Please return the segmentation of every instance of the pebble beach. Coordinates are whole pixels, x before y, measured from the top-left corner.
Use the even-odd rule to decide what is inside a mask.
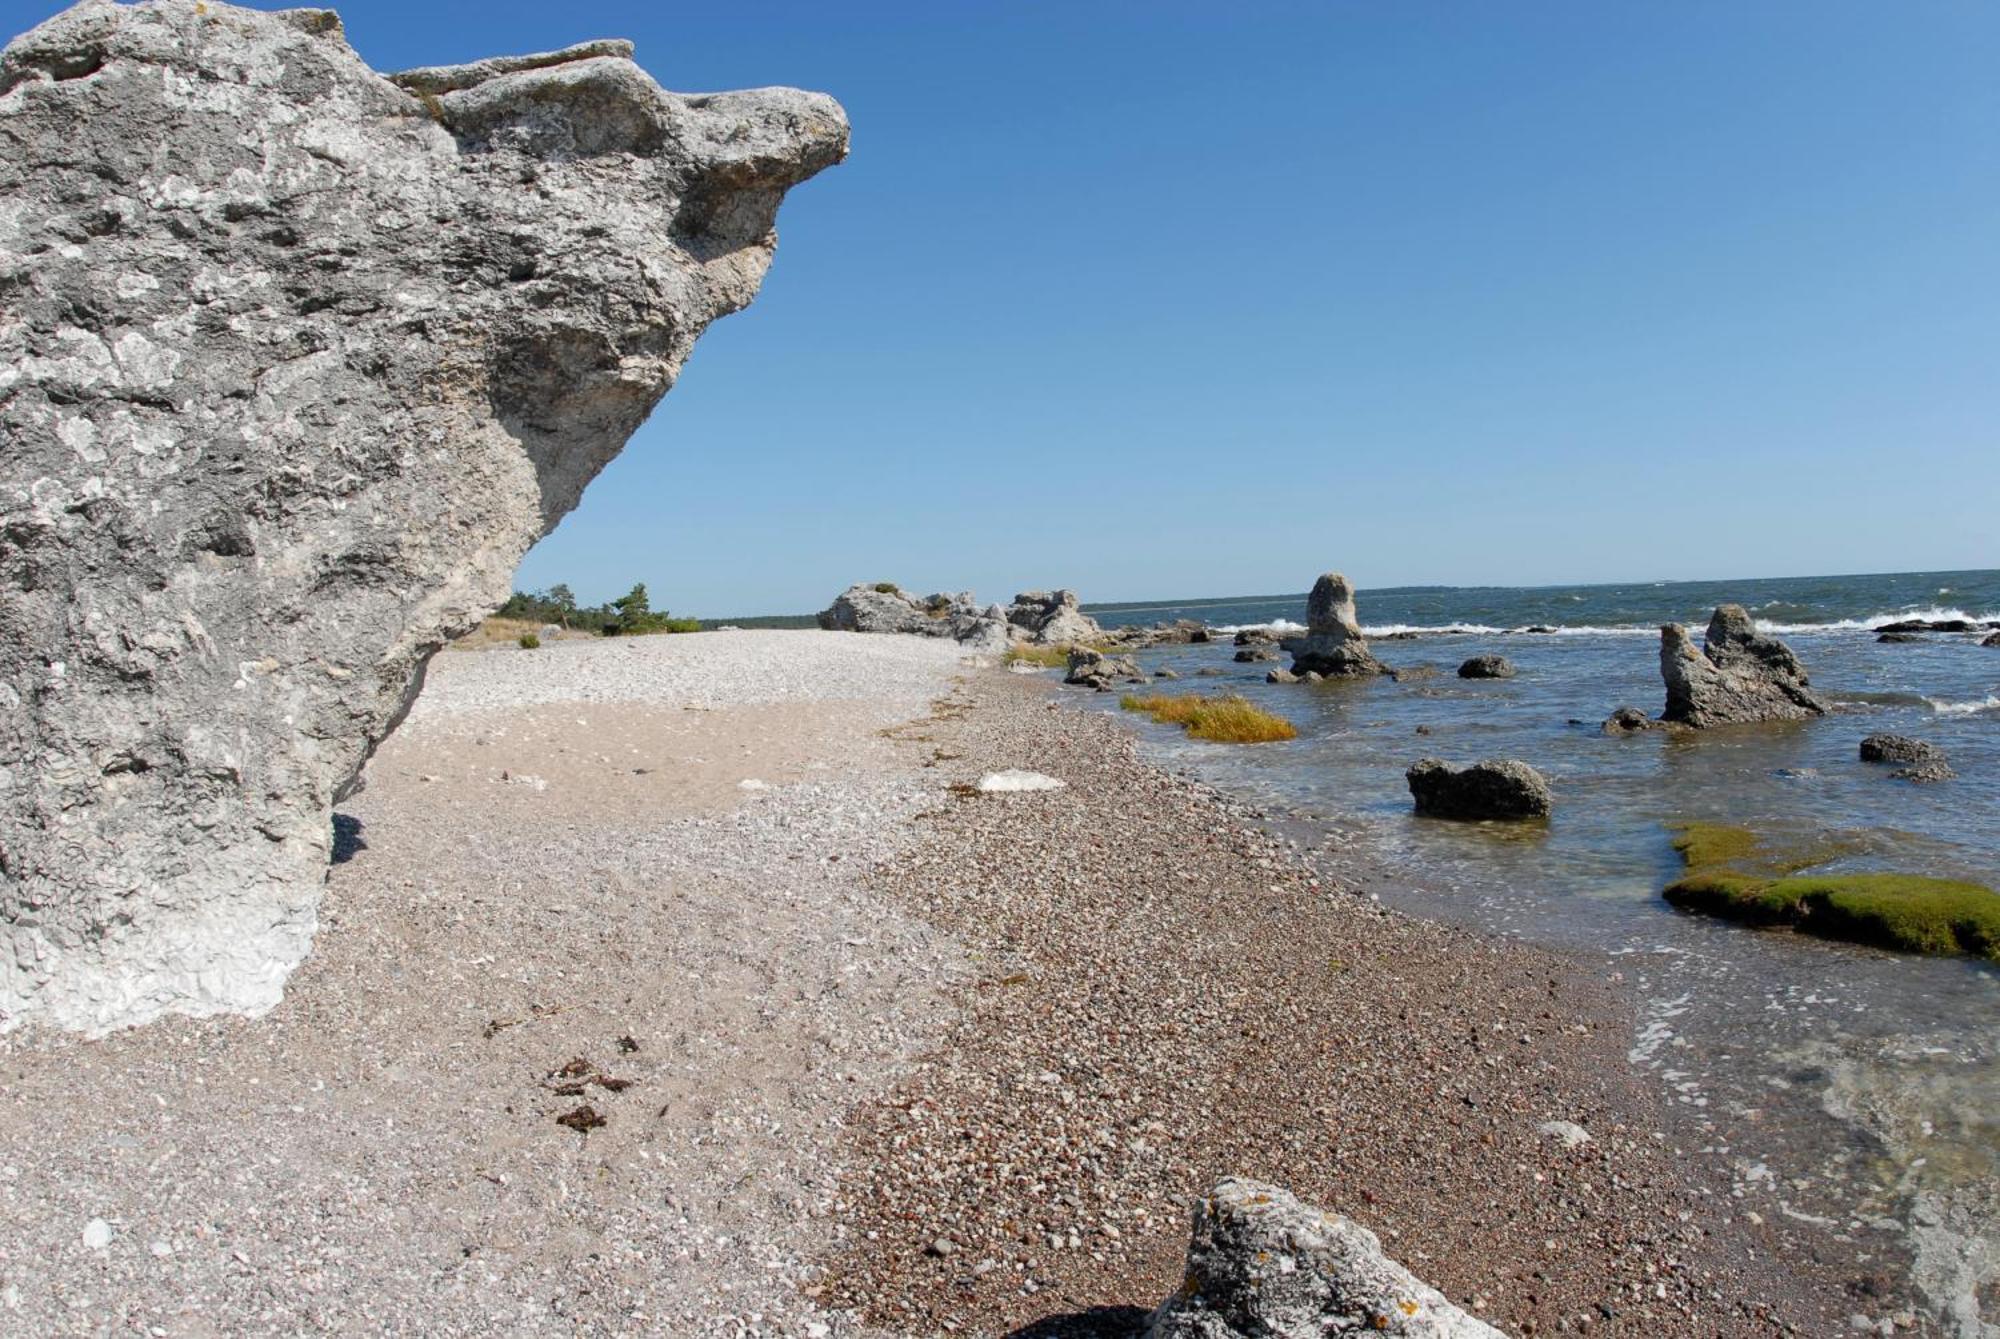
[[[809,632],[731,632],[440,655],[417,707],[346,804],[315,952],[264,1018],[173,1019],[93,1043],[27,1029],[0,1039],[0,1332],[873,1335],[1128,1335],[1180,1278],[1190,1200],[1228,1173],[1265,1178],[1374,1229],[1389,1252],[1465,1308],[1512,1334],[1820,1335],[1897,1322],[1894,1299],[1869,1288],[1896,1265],[1809,1248],[1745,1214],[1685,1154],[1686,1132],[1629,1069],[1631,1006],[1592,970],[1548,952],[1386,911],[1370,891],[1382,876],[1292,844],[1260,813],[1142,760],[1119,720],[1070,708],[1044,677],[1007,674],[941,640]],[[981,793],[980,776],[1025,768],[1064,782],[1058,789]]]

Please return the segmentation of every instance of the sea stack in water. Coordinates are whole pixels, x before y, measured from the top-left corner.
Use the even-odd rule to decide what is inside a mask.
[[[1343,575],[1329,572],[1317,578],[1308,598],[1308,628],[1306,637],[1287,639],[1282,645],[1293,655],[1293,673],[1316,672],[1327,677],[1354,677],[1384,674],[1384,668],[1369,650],[1358,623],[1353,588]]]
[[[831,98],[782,89],[683,97],[660,90],[620,41],[383,78],[354,54],[330,10],[263,12],[207,0],[85,1],[14,41],[0,57],[0,441],[0,989],[0,1029],[31,1019],[95,1033],[162,1014],[268,1010],[311,944],[331,843],[331,809],[414,698],[430,655],[498,605],[525,550],[555,525],[666,392],[707,324],[750,303],[770,262],[784,192],[846,154],[847,122]]]
[[[1728,724],[1802,719],[1825,714],[1827,707],[1810,689],[1807,673],[1790,648],[1777,639],[1757,633],[1748,612],[1738,605],[1724,604],[1714,611],[1702,649],[1695,646],[1685,626],[1670,623],[1662,628],[1661,668],[1668,695],[1661,720],[1698,728]]]
[[[1184,1284],[1148,1318],[1142,1339],[1327,1339],[1331,1336],[1387,1335],[1413,1339],[1506,1339],[1502,1332],[1465,1313],[1386,1254],[1377,1235],[1348,1219],[1310,1207],[1278,1187],[1230,1177],[1195,1206]]]

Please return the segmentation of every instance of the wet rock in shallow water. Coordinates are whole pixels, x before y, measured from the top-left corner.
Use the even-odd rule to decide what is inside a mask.
[[[1275,645],[1279,639],[1278,634],[1270,628],[1248,628],[1237,631],[1232,640],[1234,645],[1241,647],[1255,645]]]
[[[1302,681],[1300,677],[1282,668],[1275,668],[1266,672],[1265,679],[1267,683],[1276,684],[1295,684]]]
[[[1876,639],[1878,643],[1893,644],[1916,643],[1925,642],[1925,638],[1917,634],[1908,632],[1883,632]]]
[[[1195,672],[1196,677],[1227,677],[1229,672],[1221,668],[1212,666],[1199,668]]]
[[[2000,647],[2000,630],[1990,634],[1981,641],[1980,646],[1992,648]]]
[[[1457,674],[1461,679],[1510,679],[1516,677],[1517,670],[1506,657],[1495,654],[1485,654],[1468,658],[1458,667]]]
[[[1625,735],[1660,728],[1663,723],[1655,721],[1638,708],[1623,706],[1615,710],[1602,726],[1603,732],[1608,735]]]
[[[1386,673],[1394,682],[1415,682],[1438,678],[1439,672],[1436,666],[1429,664],[1419,664],[1388,669]]]
[[[1683,625],[1672,624],[1662,627],[1661,668],[1668,696],[1661,720],[1699,728],[1730,724],[1804,719],[1825,714],[1826,706],[1810,689],[1808,675],[1792,651],[1780,640],[1757,633],[1747,612],[1740,605],[1726,604],[1715,609],[1702,648],[1697,650]]]
[[[1267,646],[1253,645],[1234,652],[1233,660],[1240,663],[1256,663],[1276,660],[1279,656],[1276,651]]]
[[[1927,742],[1893,734],[1880,733],[1865,737],[1859,744],[1859,756],[1862,762],[1905,764],[1893,773],[1893,777],[1918,783],[1928,783],[1953,779],[1956,775],[1942,750]]]
[[[1503,1333],[1467,1314],[1388,1256],[1376,1235],[1349,1219],[1310,1207],[1278,1187],[1230,1177],[1196,1205],[1184,1284],[1147,1319],[1142,1339],[1328,1339],[1332,1336],[1379,1334],[1414,1339],[1504,1339]]]
[[[1137,664],[1130,657],[1110,656],[1090,648],[1075,648],[1069,652],[1067,673],[1064,682],[1070,685],[1107,689],[1118,681],[1144,678]]]
[[[684,97],[661,90],[618,43],[388,79],[366,67],[329,11],[265,12],[211,3],[80,4],[14,41],[0,57],[0,284],[0,442],[0,771],[12,779],[0,827],[0,1028],[32,1019],[94,1033],[172,1013],[264,1012],[311,946],[328,861],[332,808],[414,699],[430,655],[499,605],[524,552],[555,525],[668,390],[705,327],[750,302],[773,255],[773,221],[787,188],[842,159],[848,127],[831,98],[781,89]]]
[[[1406,778],[1418,815],[1461,820],[1503,820],[1547,817],[1552,810],[1552,794],[1545,778],[1528,764],[1515,760],[1490,760],[1460,768],[1434,758],[1423,759],[1406,771]]]
[[[1385,673],[1385,668],[1370,652],[1358,623],[1352,586],[1341,573],[1325,573],[1317,579],[1308,598],[1308,629],[1305,637],[1285,639],[1282,646],[1293,655],[1293,672],[1316,671],[1328,677],[1364,677]]]

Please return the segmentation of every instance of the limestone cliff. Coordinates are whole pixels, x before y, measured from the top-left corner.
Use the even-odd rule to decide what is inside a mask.
[[[0,1029],[30,1019],[95,1032],[172,1012],[263,1011],[311,946],[334,805],[414,697],[430,654],[504,599],[517,560],[566,513],[669,388],[706,325],[750,302],[773,255],[773,220],[786,189],[845,156],[846,119],[830,98],[784,89],[692,96],[663,92],[618,42],[383,78],[365,66],[328,10],[267,13],[193,0],[85,1],[14,41],[0,57]]]

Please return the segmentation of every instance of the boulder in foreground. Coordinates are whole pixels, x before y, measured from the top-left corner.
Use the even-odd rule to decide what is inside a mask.
[[[521,555],[555,525],[671,386],[704,328],[750,302],[773,256],[773,220],[787,189],[844,157],[848,126],[831,98],[784,89],[683,96],[662,91],[619,41],[385,79],[356,56],[330,10],[263,12],[217,2],[87,0],[11,42],[0,58],[0,535],[0,1028],[32,1019],[95,1033],[164,1013],[263,1012],[311,946],[331,844],[331,810],[415,697],[429,656],[502,603]]]
[[[1662,627],[1661,668],[1667,692],[1663,721],[1699,728],[1730,724],[1804,719],[1825,714],[1827,707],[1811,689],[1806,671],[1786,643],[1757,632],[1747,611],[1741,605],[1725,604],[1715,609],[1702,648],[1695,647],[1685,627],[1673,623]]]
[[[1461,768],[1434,758],[1423,759],[1407,770],[1406,778],[1418,815],[1461,820],[1510,820],[1548,817],[1552,809],[1552,794],[1546,779],[1528,764],[1515,760],[1489,760]]]
[[[1142,1339],[1331,1339],[1335,1336],[1389,1335],[1412,1339],[1505,1339],[1502,1332],[1461,1310],[1388,1256],[1375,1234],[1348,1219],[1310,1207],[1278,1187],[1230,1177],[1195,1206],[1184,1282],[1149,1318]]]
[[[1308,625],[1306,637],[1284,640],[1283,647],[1293,655],[1293,673],[1315,671],[1327,677],[1359,677],[1383,674],[1386,668],[1372,655],[1358,623],[1353,587],[1341,573],[1325,573],[1317,579],[1308,597]]]

